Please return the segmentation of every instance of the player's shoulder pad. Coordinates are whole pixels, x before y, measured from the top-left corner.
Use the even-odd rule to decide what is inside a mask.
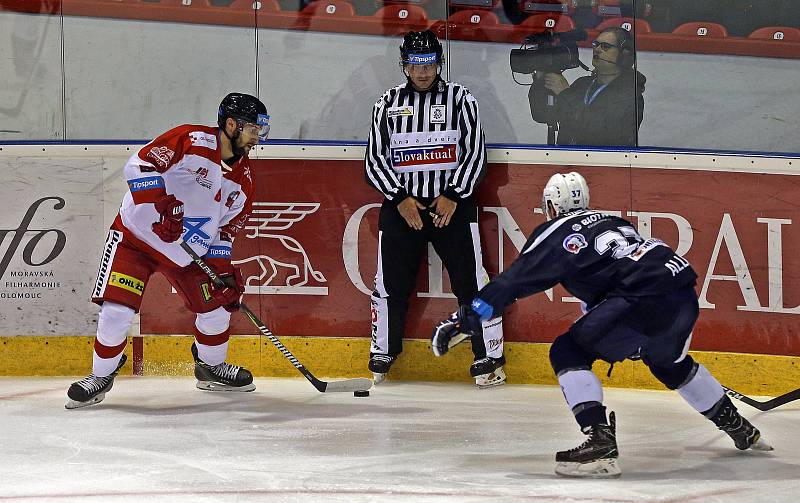
[[[236,183],[242,186],[247,193],[251,192],[251,189],[255,182],[254,180],[253,171],[249,157],[245,155],[235,163],[230,171],[223,173],[223,177]]]
[[[162,136],[170,135],[173,136],[187,136],[194,132],[201,132],[206,134],[217,135],[218,126],[210,126],[195,124],[182,124],[184,125],[177,126],[163,134]]]
[[[157,171],[164,172],[176,159],[176,154],[185,150],[190,144],[189,133],[200,128],[205,128],[205,126],[199,126],[188,124],[183,124],[172,128],[161,134],[142,147],[131,158],[137,157],[147,165],[156,168]]]
[[[611,221],[616,225],[623,223],[631,225],[628,221],[616,214],[595,210],[584,210],[567,214],[567,216],[577,216],[578,224],[585,226],[592,227],[598,223]]]
[[[195,126],[188,124],[182,124],[174,127],[162,133],[148,143],[145,147],[146,147],[152,144],[164,144],[176,139],[185,137]]]
[[[543,247],[542,243],[550,239],[562,239],[564,233],[576,232],[582,228],[577,222],[579,217],[591,212],[591,210],[579,210],[579,211],[568,213],[550,221],[545,221],[534,229],[529,238],[520,255],[528,253],[532,250]]]

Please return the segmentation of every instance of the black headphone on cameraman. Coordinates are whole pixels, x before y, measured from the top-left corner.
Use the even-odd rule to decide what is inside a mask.
[[[634,42],[632,34],[624,28],[620,27],[612,27],[604,30],[600,33],[610,32],[615,34],[617,41],[619,52],[619,56],[616,64],[624,69],[632,69],[635,61]]]

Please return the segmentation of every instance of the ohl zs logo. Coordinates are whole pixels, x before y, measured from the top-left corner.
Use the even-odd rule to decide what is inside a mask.
[[[261,238],[271,240],[281,246],[282,260],[266,254],[262,254],[232,263],[239,264],[257,263],[259,274],[246,277],[246,294],[279,294],[328,295],[328,287],[313,284],[327,283],[326,277],[312,266],[308,253],[298,240],[282,233],[319,209],[321,203],[290,203],[254,202],[252,215],[244,229],[249,232],[244,237],[252,239]],[[268,248],[263,243],[258,249]]]

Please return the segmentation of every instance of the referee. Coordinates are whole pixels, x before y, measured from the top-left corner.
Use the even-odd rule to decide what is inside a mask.
[[[372,311],[372,338],[369,366],[377,383],[381,382],[401,351],[409,301],[427,245],[431,243],[448,271],[453,291],[460,304],[469,304],[489,278],[482,265],[474,191],[486,172],[486,156],[484,138],[476,99],[462,85],[442,80],[443,48],[433,31],[407,33],[400,49],[400,63],[408,82],[388,90],[375,104],[365,160],[367,182],[384,195],[379,220],[378,264],[374,290],[371,297]],[[483,337],[473,337],[471,342],[475,360],[469,369],[479,388],[505,384],[503,348],[502,317],[484,323]]]

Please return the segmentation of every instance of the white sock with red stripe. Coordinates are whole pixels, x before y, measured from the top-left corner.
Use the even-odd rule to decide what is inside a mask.
[[[215,366],[224,362],[227,355],[229,335],[229,326],[231,313],[220,307],[210,312],[197,314],[195,325],[195,339],[199,358],[205,363],[211,366]]]
[[[98,324],[93,353],[93,374],[98,377],[105,377],[111,374],[117,368],[127,342],[127,335],[135,315],[135,311],[129,307],[107,301],[102,304],[98,319]]]

